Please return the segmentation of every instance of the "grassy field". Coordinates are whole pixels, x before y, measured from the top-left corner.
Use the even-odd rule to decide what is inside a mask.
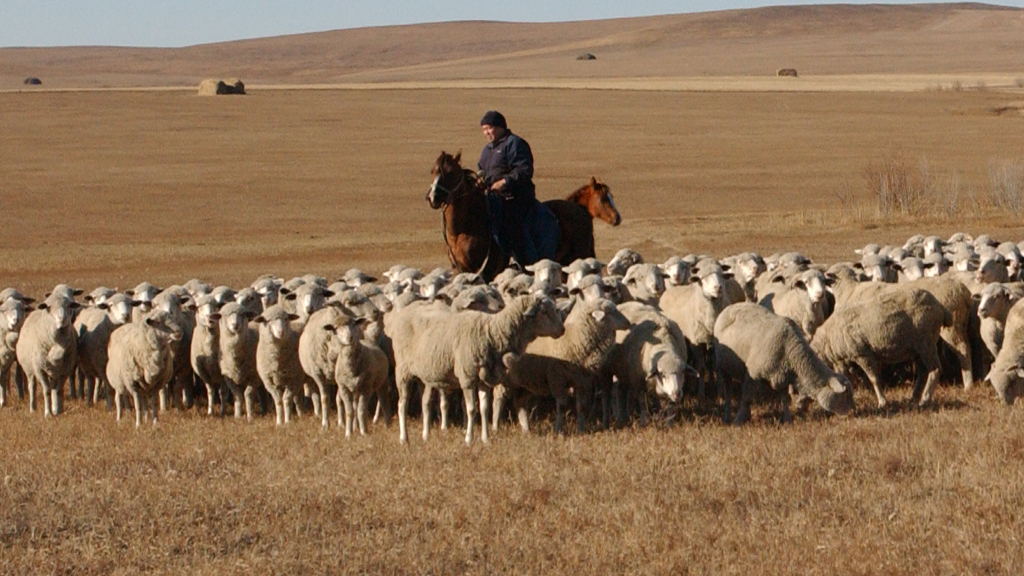
[[[0,415],[0,574],[253,573],[533,573],[1014,574],[1024,569],[1024,413],[997,405],[992,390],[940,388],[934,407],[911,409],[908,388],[890,393],[896,405],[880,414],[865,390],[858,394],[859,413],[834,420],[812,412],[784,428],[764,409],[742,430],[723,426],[701,409],[677,426],[557,438],[543,422],[530,438],[506,427],[490,445],[466,449],[457,430],[400,449],[396,429],[373,428],[369,437],[346,442],[336,429],[323,434],[311,417],[279,430],[265,419],[251,425],[173,411],[153,430],[115,424],[113,414],[69,401],[67,414],[49,423],[17,401]],[[993,163],[1024,159],[1022,116],[992,112],[1023,97],[1012,90],[838,93],[423,89],[382,91],[256,90],[244,98],[200,98],[184,92],[0,93],[0,282],[37,295],[60,281],[83,287],[181,283],[193,277],[241,286],[262,273],[337,275],[354,265],[376,273],[398,262],[426,267],[446,265],[437,215],[424,202],[431,164],[441,150],[462,150],[469,165],[484,142],[476,126],[484,110],[497,107],[534,148],[540,197],[563,196],[595,175],[610,184],[624,219],[620,228],[595,225],[600,258],[631,245],[653,260],[682,253],[797,250],[824,261],[850,258],[864,242],[901,242],[914,233],[985,232],[1018,242],[1024,235],[1021,220],[995,212],[985,201]],[[958,188],[959,205],[913,217],[880,218],[866,193],[865,170],[894,150]]]

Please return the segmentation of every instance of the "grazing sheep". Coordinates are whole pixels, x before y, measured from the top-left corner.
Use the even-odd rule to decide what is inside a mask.
[[[385,325],[392,340],[396,362],[396,382],[399,394],[400,441],[405,444],[408,440],[406,424],[407,405],[411,381],[416,377],[424,384],[424,441],[428,438],[430,413],[427,405],[432,389],[461,388],[465,400],[467,422],[466,443],[472,443],[473,418],[476,414],[476,394],[478,386],[495,384],[510,357],[521,355],[529,342],[540,336],[560,336],[565,330],[554,303],[550,299],[527,295],[512,300],[500,313],[488,314],[471,311],[456,313],[423,305],[409,307],[394,314],[391,322]],[[487,431],[483,425],[482,440],[487,441]]]
[[[298,395],[302,393],[305,376],[299,358],[298,348],[299,342],[299,334],[292,326],[291,322],[300,320],[299,316],[288,312],[282,305],[278,304],[266,310],[253,321],[259,325],[259,339],[256,350],[256,368],[262,382],[274,401],[278,426],[291,421],[291,409]]]
[[[765,384],[777,393],[783,412],[783,422],[790,422],[792,418],[789,407],[792,388],[800,398],[814,399],[827,411],[839,414],[848,413],[853,407],[852,387],[847,379],[828,368],[814,352],[793,321],[774,314],[760,306],[748,303],[729,306],[719,316],[715,323],[716,370],[719,375],[727,420],[729,411],[728,383],[741,384],[741,399],[734,423],[741,424],[750,420],[750,405],[759,384]]]
[[[535,395],[553,395],[556,401],[555,433],[561,433],[570,387],[574,392],[576,401],[577,429],[581,434],[585,427],[585,407],[591,398],[600,372],[604,367],[615,345],[616,331],[629,329],[630,323],[609,299],[591,303],[579,303],[564,322],[564,334],[557,338],[539,337],[526,347],[526,352],[509,367],[508,388],[525,390]],[[495,411],[500,412],[501,407],[499,399],[495,405]],[[607,414],[608,399],[606,395],[603,402]],[[607,415],[602,422],[607,424]]]
[[[1008,312],[1006,320],[1003,344],[985,380],[991,384],[1002,401],[1008,405],[1012,405],[1017,397],[1024,395],[1024,307],[1019,300]]]
[[[84,396],[89,406],[96,400],[100,391],[106,392],[108,409],[113,404],[113,396],[110,392],[106,374],[106,368],[108,361],[108,347],[111,334],[118,327],[131,321],[133,302],[129,297],[123,294],[114,294],[97,306],[84,308],[80,310],[73,323],[78,343],[78,368],[85,380]]]
[[[106,370],[107,379],[114,391],[117,410],[117,422],[121,419],[123,396],[127,394],[132,396],[136,414],[136,428],[141,426],[143,412],[149,410],[155,427],[158,418],[157,397],[160,390],[169,383],[173,375],[175,350],[182,338],[182,331],[172,315],[161,309],[154,309],[139,321],[125,324],[115,329],[111,334],[108,353],[109,358]]]
[[[932,278],[922,278],[905,285],[915,288],[923,289],[932,294],[951,316],[952,323],[940,329],[940,339],[951,351],[955,357],[960,368],[962,380],[965,389],[970,389],[973,385],[973,360],[971,346],[971,318],[973,306],[971,293],[962,283],[947,277],[936,277]]]
[[[625,425],[627,414],[627,396],[642,398],[651,393],[669,403],[678,403],[682,399],[686,372],[694,370],[688,366],[687,344],[677,324],[662,314],[657,308],[639,303],[630,302],[619,306],[619,310],[630,322],[628,330],[617,333],[617,343],[608,360],[609,370],[618,383],[619,390],[617,422],[619,426]],[[609,395],[611,391],[606,389],[604,394]]]
[[[219,368],[224,383],[232,393],[235,403],[235,418],[241,417],[242,401],[244,397],[246,419],[251,422],[253,419],[256,394],[262,385],[256,366],[256,353],[260,334],[248,324],[252,317],[235,302],[231,302],[220,308],[219,343]]]
[[[16,347],[19,337],[19,333],[26,317],[26,305],[19,299],[11,298],[0,302],[0,407],[6,406],[6,398],[12,371],[16,366]]]
[[[16,358],[26,375],[29,394],[29,409],[34,412],[35,387],[40,385],[44,398],[44,417],[58,416],[62,408],[64,382],[72,376],[77,365],[77,339],[72,323],[72,315],[81,305],[56,290],[27,316],[20,331],[16,346]]]
[[[922,405],[928,401],[940,368],[937,346],[941,327],[952,325],[952,314],[927,290],[907,288],[882,292],[873,300],[849,302],[836,308],[835,312],[818,330],[812,342],[813,350],[836,370],[845,373],[854,364],[861,368],[873,386],[880,409],[887,403],[878,385],[878,375],[884,367],[912,360],[917,364],[917,376],[913,395]]]
[[[383,394],[388,381],[389,367],[389,358],[374,342],[362,339],[362,327],[368,320],[364,318],[349,319],[344,323],[324,325],[323,330],[334,334],[330,342],[332,351],[337,358],[333,377],[338,387],[337,397],[339,428],[342,424],[342,405],[345,413],[345,437],[350,438],[353,430],[353,421],[357,419],[360,435],[366,435],[367,408],[370,397],[374,394]],[[389,420],[389,415],[385,414],[385,421]],[[352,417],[355,408],[356,418]]]
[[[607,263],[606,268],[608,275],[624,276],[633,265],[644,263],[643,257],[633,249],[627,248],[623,248],[616,253],[612,260]]]
[[[211,295],[202,295],[195,301],[196,313],[195,319],[196,323],[192,335],[190,346],[190,364],[194,372],[203,383],[206,389],[208,401],[207,414],[212,416],[214,403],[219,394],[220,406],[220,416],[224,416],[229,389],[225,384],[220,369],[220,322],[219,305]]]

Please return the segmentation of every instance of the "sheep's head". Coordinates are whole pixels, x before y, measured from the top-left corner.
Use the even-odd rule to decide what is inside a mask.
[[[183,336],[182,328],[175,322],[172,315],[164,310],[160,309],[156,309],[149,313],[143,321],[150,328],[159,334],[169,342],[178,342],[182,340]]]
[[[653,383],[655,392],[660,398],[676,404],[681,401],[683,393],[686,373],[691,370],[678,354],[665,350],[656,350],[650,359],[650,365],[645,376],[649,383]]]
[[[1006,258],[1001,254],[993,252],[982,257],[975,273],[975,280],[980,283],[1003,282],[1008,280],[1008,275],[1006,263]]]
[[[1008,367],[999,369],[993,368],[984,380],[992,385],[1000,399],[1007,405],[1012,405],[1015,401],[1017,397],[1024,395],[1024,369],[1020,365],[1016,363]]]
[[[664,274],[659,266],[651,264],[634,264],[627,272],[623,280],[636,300],[644,299],[648,297],[656,299],[660,297],[665,291],[665,287]]]
[[[37,307],[41,310],[45,310],[53,319],[58,329],[62,329],[70,327],[73,320],[74,311],[80,308],[80,304],[69,299],[55,294],[51,294]]]
[[[634,265],[644,263],[642,256],[635,250],[628,248],[623,248],[617,252],[610,262],[606,265],[606,269],[609,275],[625,275],[628,270]]]
[[[806,291],[811,301],[815,303],[821,302],[824,299],[826,290],[826,280],[824,274],[818,270],[810,269],[801,273],[794,278],[792,282],[792,286]]]
[[[254,320],[260,327],[261,337],[264,335],[274,340],[281,340],[292,331],[290,322],[297,320],[301,317],[294,314],[288,313],[284,308],[279,305],[275,305],[258,316]]]
[[[342,315],[336,322],[325,324],[322,329],[333,334],[340,345],[347,347],[359,342],[363,339],[363,330],[372,321],[363,317],[354,317],[346,315]]]
[[[14,299],[9,299],[0,306],[0,321],[2,321],[6,330],[10,332],[18,332],[22,325],[26,316],[26,306],[22,301]]]
[[[115,294],[97,307],[106,310],[108,316],[113,323],[119,325],[124,324],[130,321],[133,307],[136,303],[124,294]]]
[[[533,299],[525,314],[525,318],[532,323],[534,336],[558,338],[562,336],[565,330],[562,318],[553,300],[546,297],[525,296]]]
[[[907,281],[915,281],[925,276],[925,270],[923,261],[915,257],[909,257],[901,260],[899,263],[893,264],[893,268],[901,272]]]
[[[665,276],[666,283],[673,286],[680,286],[689,283],[690,273],[690,265],[677,256],[674,256],[661,265],[662,272]]]
[[[612,332],[622,330],[628,330],[631,326],[629,319],[625,317],[613,302],[607,299],[600,299],[592,305],[590,312],[592,318],[606,327]]]
[[[296,302],[296,308],[300,315],[304,317],[308,317],[318,310],[322,309],[326,305],[327,299],[335,296],[334,292],[330,291],[316,283],[307,283],[301,285],[293,291],[282,288],[280,292],[286,300],[291,300]]]
[[[980,293],[973,296],[979,302],[978,307],[978,316],[983,319],[992,317],[999,318],[1004,318],[1009,309],[1018,299],[1015,295],[1010,292],[1005,286],[999,283],[993,283],[986,286]]]
[[[892,264],[892,260],[887,256],[876,254],[864,256],[860,262],[854,263],[854,268],[860,270],[865,277],[870,281],[877,282],[887,282],[890,277],[890,268]]]
[[[748,285],[767,269],[765,262],[758,254],[752,253],[744,253],[739,255],[736,259],[733,271],[737,280],[744,285]]]
[[[853,388],[847,377],[837,373],[829,378],[828,383],[819,390],[816,396],[816,399],[820,406],[827,411],[839,415],[846,415],[854,409]]]
[[[222,330],[235,335],[240,334],[248,325],[249,320],[252,316],[235,302],[231,302],[225,305],[220,309],[221,321],[221,328]]]
[[[723,295],[723,286],[725,278],[731,278],[733,274],[723,271],[720,266],[716,264],[701,263],[691,269],[690,283],[700,283],[701,289],[704,294],[708,299],[715,300],[720,299]]]

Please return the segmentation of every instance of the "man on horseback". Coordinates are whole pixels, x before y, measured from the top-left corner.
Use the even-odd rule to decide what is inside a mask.
[[[553,258],[557,247],[558,237],[558,227],[553,213],[537,201],[533,181],[533,155],[527,141],[509,131],[504,115],[492,110],[485,113],[481,121],[482,131],[488,141],[480,156],[478,167],[488,190],[488,204],[491,221],[492,232],[505,252],[512,255],[520,266],[525,266],[545,258]]]

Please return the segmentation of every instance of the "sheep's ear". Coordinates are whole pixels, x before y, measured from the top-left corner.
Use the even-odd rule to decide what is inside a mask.
[[[928,262],[930,263],[926,263],[921,266],[925,269],[929,269],[934,267],[937,265],[933,262]]]
[[[598,185],[598,181],[596,178],[596,176],[592,176],[590,182],[590,186],[596,188]]]
[[[720,265],[720,267],[723,271],[727,271],[731,270],[732,266],[728,264],[722,264],[724,265]]]
[[[292,294],[292,291],[284,287],[282,287],[278,289],[279,294],[283,294],[285,295]]]
[[[440,300],[444,302],[449,305],[452,303],[453,299],[449,294],[445,292],[441,292],[435,296],[435,300]]]
[[[41,310],[47,310],[49,309],[49,305],[45,302],[43,302],[38,305],[38,309]]]
[[[601,322],[607,314],[603,310],[599,309],[596,309],[591,312],[591,315],[596,321]]]
[[[134,290],[128,289],[130,290],[126,290],[123,292],[126,296],[130,297],[134,296]]]
[[[152,326],[157,326],[158,322],[153,318],[146,318],[144,321],[147,325]]]
[[[92,303],[94,299],[92,296],[93,295],[88,295],[83,299],[88,303]]]
[[[771,283],[783,283],[785,282],[785,278],[781,275],[777,275],[771,279]]]
[[[453,158],[456,163],[460,163],[461,159],[461,155],[462,153],[461,148]]]
[[[689,283],[691,284],[695,284],[700,283],[701,280],[699,276],[695,275],[691,275],[689,278]]]
[[[825,274],[824,277],[824,284],[827,286],[833,286],[836,280],[835,276],[830,274]]]
[[[322,329],[328,332],[335,333],[336,333],[336,328],[334,325],[330,324],[326,324],[322,326]]]
[[[852,264],[852,267],[859,270],[863,270],[864,265],[860,262],[856,262]]]
[[[215,312],[211,314],[210,313],[209,317],[211,320],[218,321],[221,319],[221,315],[219,312]]]
[[[726,279],[730,279],[734,278],[734,274],[731,272],[723,272],[722,276]]]
[[[980,302],[980,301],[982,298],[982,294],[978,293],[974,293],[976,294],[972,294],[972,299],[976,302]]]
[[[102,303],[97,305],[97,308],[104,310],[109,310],[109,305],[106,303]]]
[[[30,297],[22,297],[21,300],[26,306],[35,302],[35,299]]]
[[[570,295],[578,295],[582,293],[582,289],[577,286],[568,291]]]
[[[49,298],[51,294],[51,292],[46,292],[45,294],[44,292],[43,298],[44,300]]]
[[[335,292],[326,289],[322,291],[322,292],[325,298],[330,298],[334,296],[335,296]]]
[[[130,306],[135,307],[143,306],[144,302],[136,300],[130,300],[129,302]]]
[[[293,314],[289,314],[288,313],[287,318],[289,321],[294,321],[299,319],[300,317],[297,315]]]
[[[261,315],[259,315],[252,319],[252,323],[253,322],[260,324],[266,323],[266,318]]]
[[[363,316],[358,317],[354,318],[352,322],[357,326],[362,327],[369,323],[374,319]]]
[[[894,263],[890,264],[890,267],[898,271],[903,271],[903,267],[899,264],[897,263]]]
[[[651,364],[648,370],[646,371],[645,378],[648,379],[655,377],[658,373],[657,366],[660,360],[661,356],[663,356],[665,352],[661,351],[654,354],[651,359]]]
[[[807,291],[807,287],[804,281],[802,280],[798,280],[793,283],[793,287]]]
[[[297,298],[295,293],[291,292],[285,292],[286,296],[283,298],[286,300],[293,301]]]
[[[73,289],[72,292],[73,295],[76,296],[80,295],[84,292],[83,289]]]
[[[81,304],[77,302],[71,302],[68,306],[69,309],[74,310],[81,308]]]

